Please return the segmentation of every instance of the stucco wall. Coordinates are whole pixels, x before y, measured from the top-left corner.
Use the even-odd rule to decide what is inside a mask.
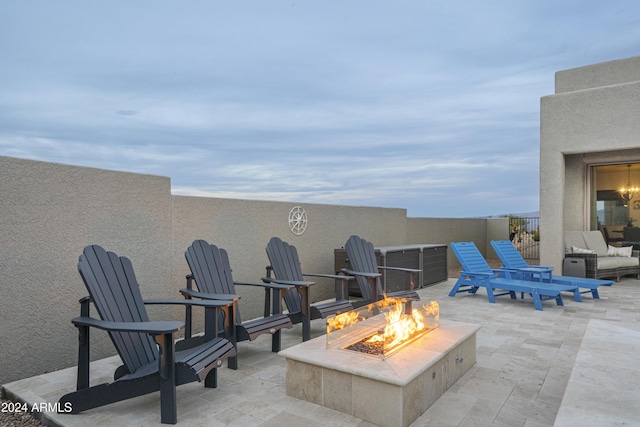
[[[557,72],[555,76],[555,94],[561,93],[626,83],[640,80],[640,57],[632,57],[627,59],[611,61],[574,68]]]
[[[637,115],[640,110],[640,57],[632,58],[561,71],[556,74],[556,94],[541,98],[540,197],[541,265],[553,265],[560,272],[564,252],[563,235],[564,230],[585,230],[589,228],[587,209],[588,200],[586,179],[588,166],[617,159],[622,162],[627,161],[632,162],[640,160],[640,122]]]
[[[85,245],[98,244],[132,259],[138,279],[143,285],[143,296],[151,298],[162,298],[173,294],[166,279],[171,276],[171,266],[167,261],[171,252],[171,210],[170,179],[163,177],[109,171],[4,157],[0,157],[0,309],[0,383],[76,364],[77,334],[69,319],[80,314],[78,300],[87,294],[76,267],[78,257]],[[100,331],[92,331],[92,354],[97,357],[113,354],[114,350],[105,334]]]
[[[185,249],[196,239],[203,239],[228,251],[235,281],[255,282],[265,275],[268,260],[265,249],[270,238],[276,236],[296,247],[305,273],[334,273],[334,249],[343,247],[350,235],[357,234],[379,246],[403,244],[406,238],[406,209],[395,209],[258,201],[174,196],[173,217],[175,281],[184,286],[184,277],[189,271],[184,256]],[[242,296],[240,309],[244,320],[256,317],[262,312],[263,292],[260,288],[244,287],[237,289]],[[307,214],[308,224],[305,232],[298,236],[290,231],[288,222],[289,212],[294,206],[301,206]],[[312,302],[330,298],[334,293],[333,281],[318,279],[311,292]]]
[[[461,240],[474,240],[485,253],[490,238],[505,238],[509,226],[499,225],[501,220],[406,218],[406,209],[289,203],[176,196],[171,195],[170,178],[34,161],[0,156],[0,360],[0,384],[75,365],[77,356],[77,332],[69,320],[79,314],[78,300],[87,294],[76,267],[78,257],[85,245],[96,244],[131,259],[144,297],[151,299],[181,299],[178,290],[184,286],[188,268],[183,253],[193,240],[202,238],[228,250],[235,279],[242,281],[259,281],[268,263],[265,248],[271,236],[278,236],[296,246],[305,272],[334,273],[334,249],[342,247],[351,234],[357,234],[379,246],[392,246],[411,243],[446,243]],[[252,288],[241,288],[241,309],[244,320],[258,316],[262,311],[263,292]],[[113,355],[115,351],[107,335],[99,330],[92,330],[92,359]],[[308,215],[308,226],[304,234],[296,236],[289,230],[288,213],[296,205],[303,207]],[[154,306],[148,308],[152,319],[168,318],[183,320],[184,313],[181,308],[166,309]],[[312,291],[313,301],[329,298],[333,293],[333,282],[319,281]]]
[[[471,218],[454,220],[445,218],[409,218],[407,225],[407,243],[441,243],[450,246],[450,242],[473,241],[484,256],[488,259],[498,259],[490,245],[490,240],[503,240],[508,239],[509,231],[509,218],[500,218],[479,219]],[[459,263],[449,247],[448,247],[447,259],[449,267],[458,267]]]

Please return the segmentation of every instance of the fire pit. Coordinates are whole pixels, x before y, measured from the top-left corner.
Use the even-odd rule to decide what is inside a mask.
[[[286,360],[286,391],[288,395],[346,413],[378,425],[407,426],[413,422],[475,363],[476,349],[475,335],[480,326],[439,319],[438,303],[408,302],[384,301],[349,312],[328,320],[326,336],[319,337],[279,352]],[[416,325],[423,325],[419,331],[405,333],[400,343],[393,343],[389,333],[404,321],[417,318]],[[372,339],[383,344],[370,344]]]
[[[383,360],[398,351],[424,334],[438,327],[439,317],[439,304],[434,301],[427,304],[414,304],[410,301],[393,298],[388,298],[375,304],[370,304],[365,307],[327,318],[327,348],[339,348],[377,357]]]

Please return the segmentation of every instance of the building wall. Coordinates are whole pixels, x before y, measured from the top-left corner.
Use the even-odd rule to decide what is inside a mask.
[[[75,264],[85,245],[96,244],[132,260],[144,299],[181,299],[178,290],[185,286],[185,276],[189,272],[183,253],[193,240],[201,238],[228,250],[235,280],[259,282],[268,263],[265,246],[273,235],[297,246],[304,272],[334,273],[334,249],[342,247],[351,234],[357,234],[379,246],[391,246],[412,243],[447,243],[457,240],[475,240],[485,252],[489,237],[500,234],[495,227],[501,220],[407,218],[405,209],[309,204],[301,204],[308,216],[308,227],[304,234],[296,236],[289,230],[288,215],[295,203],[204,198],[171,195],[170,178],[34,161],[0,156],[0,343],[0,384],[75,365],[77,360],[77,331],[69,321],[80,314],[78,300],[87,294]],[[263,292],[255,288],[240,288],[242,316],[245,320],[259,316],[262,310]],[[99,330],[92,330],[92,359],[113,355],[115,351],[107,335]],[[151,319],[183,319],[184,314],[181,308],[169,309],[153,306],[149,310]],[[311,292],[314,301],[331,298],[334,283],[318,281]],[[503,218],[503,228],[502,239],[508,232],[508,222]]]
[[[560,272],[564,250],[563,235],[564,230],[589,230],[587,182],[587,170],[590,165],[611,162],[640,162],[640,121],[637,116],[640,109],[640,57],[630,58],[556,72],[556,94],[541,98],[540,186],[541,190],[540,199],[541,265],[553,265]]]

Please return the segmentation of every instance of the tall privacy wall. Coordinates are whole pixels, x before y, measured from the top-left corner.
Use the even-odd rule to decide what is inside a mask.
[[[77,332],[69,320],[80,314],[78,300],[87,294],[76,267],[78,257],[86,245],[98,244],[132,260],[143,296],[149,299],[181,299],[178,290],[184,286],[188,270],[183,252],[194,239],[204,239],[226,249],[229,253],[235,279],[239,281],[260,281],[268,261],[265,248],[270,237],[277,236],[297,247],[304,272],[333,273],[334,267],[333,250],[343,246],[350,234],[357,234],[379,246],[473,240],[489,257],[494,254],[488,250],[488,240],[505,238],[508,233],[507,219],[453,219],[407,218],[405,210],[384,208],[255,201],[176,196],[171,195],[170,178],[41,162],[0,156],[0,361],[0,384],[75,365],[77,358]],[[259,316],[262,309],[263,293],[260,289],[242,288],[241,310],[244,320]],[[92,359],[114,355],[114,350],[107,335],[95,329],[92,333]],[[308,217],[308,227],[302,235],[296,236],[289,230],[288,213],[296,205],[303,207]],[[331,297],[334,283],[318,282],[311,291],[314,302]],[[151,319],[168,318],[183,320],[183,311],[151,307]],[[265,352],[270,350],[270,340],[265,340]],[[458,264],[449,253],[449,265]]]

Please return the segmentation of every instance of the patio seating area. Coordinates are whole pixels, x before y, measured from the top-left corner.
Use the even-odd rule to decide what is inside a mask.
[[[495,425],[512,426],[553,426],[558,413],[583,416],[583,425],[634,423],[640,416],[640,410],[632,400],[617,399],[617,405],[596,403],[626,396],[638,396],[638,372],[614,360],[603,360],[600,351],[629,354],[629,345],[638,346],[637,339],[618,350],[619,340],[608,342],[602,326],[640,328],[640,281],[625,277],[613,286],[600,288],[600,299],[585,298],[580,303],[567,298],[564,306],[558,306],[552,301],[543,302],[545,311],[532,310],[531,301],[500,299],[489,305],[482,289],[475,295],[470,294],[447,296],[456,279],[452,279],[417,291],[422,301],[435,300],[440,302],[440,318],[479,324],[481,328],[477,334],[477,363],[419,418],[411,426],[461,426]],[[369,424],[346,414],[288,397],[285,392],[285,360],[272,351],[268,340],[238,342],[239,370],[219,367],[217,389],[206,389],[196,382],[177,387],[178,425],[201,426],[278,426],[282,425],[329,426],[364,426]],[[95,425],[131,426],[158,425],[160,421],[158,392],[73,415],[45,412],[43,422],[52,425],[74,426]],[[76,368],[69,368],[4,385],[6,394],[30,403],[55,403],[64,393],[74,390]],[[119,363],[117,356],[91,363],[92,379],[108,381]],[[282,331],[282,349],[300,343],[300,324]],[[324,334],[324,319],[311,321],[312,338]],[[600,377],[589,386],[583,379],[599,373],[593,369],[600,369]],[[582,410],[564,407],[575,402],[577,396]],[[618,373],[628,377],[623,390]],[[601,367],[590,367],[585,363],[595,359]],[[572,391],[574,397],[563,400],[566,390]]]

